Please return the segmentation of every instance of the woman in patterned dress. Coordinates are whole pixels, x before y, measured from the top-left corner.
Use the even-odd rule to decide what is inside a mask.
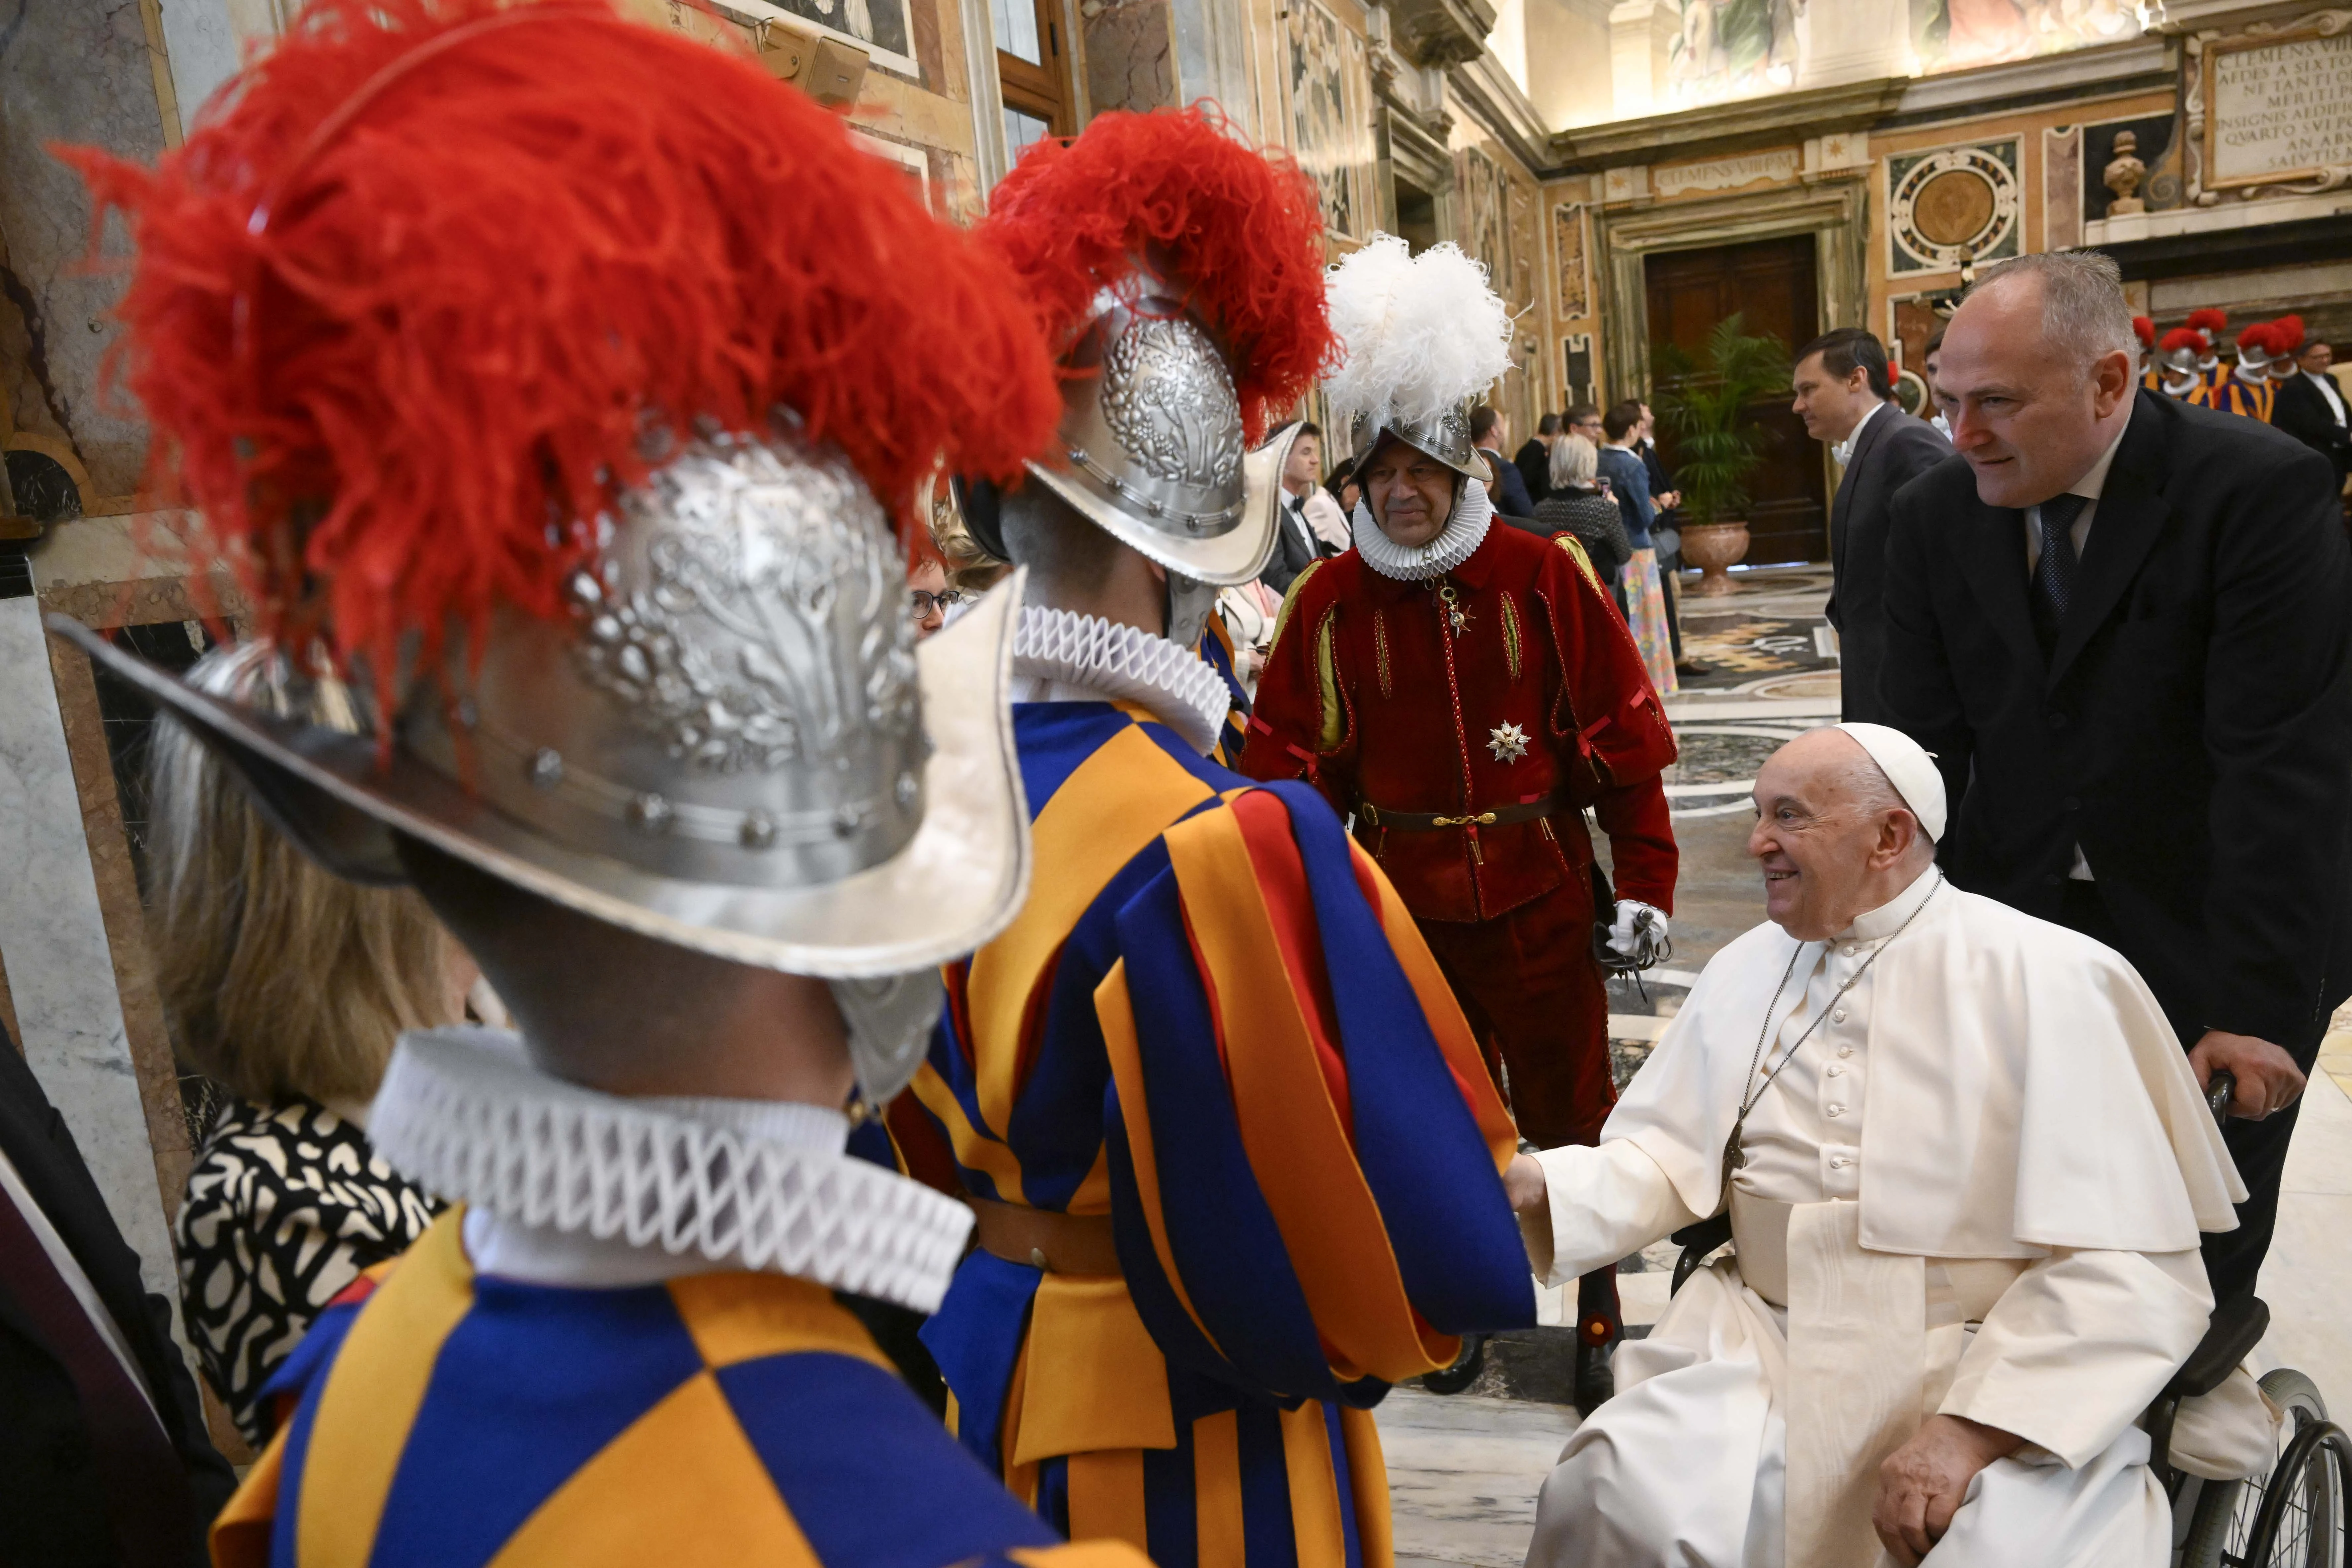
[[[364,889],[323,872],[258,817],[247,796],[185,731],[166,717],[154,731],[149,907],[160,987],[182,1058],[226,1093],[197,1152],[176,1224],[184,1314],[206,1379],[250,1442],[263,1443],[272,1423],[261,1389],[321,1310],[363,1269],[405,1250],[440,1205],[378,1160],[364,1133],[367,1111],[398,1032],[462,1021],[477,970],[412,889]],[[296,682],[265,644],[244,644],[208,654],[189,679],[212,695],[355,731],[350,692],[331,679]]]

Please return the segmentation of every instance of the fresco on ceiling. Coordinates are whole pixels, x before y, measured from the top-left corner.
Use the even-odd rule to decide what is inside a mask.
[[[2128,0],[1908,0],[1910,74],[1927,75],[2011,61],[2132,38],[2144,30],[2139,10]],[[1688,105],[1763,95],[1812,84],[1805,68],[1818,20],[1807,18],[1803,0],[1678,0],[1681,26],[1669,52],[1673,102]],[[1853,51],[1842,43],[1835,52],[1843,57]]]

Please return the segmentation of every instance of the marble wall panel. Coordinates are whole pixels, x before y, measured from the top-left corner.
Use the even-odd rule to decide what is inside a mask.
[[[0,942],[27,1061],[62,1114],[123,1237],[140,1256],[146,1286],[176,1303],[176,1273],[149,1128],[82,816],[80,795],[35,598],[0,600]]]
[[[1168,0],[1087,0],[1081,8],[1087,99],[1095,113],[1115,109],[1142,111],[1175,105],[1177,91],[1172,15]]]
[[[100,398],[100,363],[116,331],[106,318],[122,286],[121,276],[91,272],[86,266],[91,212],[80,178],[47,152],[50,142],[91,145],[150,162],[163,147],[163,125],[144,20],[138,5],[46,4],[18,8],[0,58],[0,164],[10,172],[0,184],[0,231],[6,251],[0,270],[0,358],[12,425],[65,441],[99,493],[83,500],[123,496],[135,489],[146,457],[144,423]]]

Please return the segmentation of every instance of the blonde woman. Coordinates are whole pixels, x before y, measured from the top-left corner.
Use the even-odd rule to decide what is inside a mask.
[[[184,1317],[205,1376],[250,1442],[261,1444],[272,1425],[259,1393],[320,1311],[364,1268],[401,1253],[425,1227],[439,1205],[374,1156],[363,1126],[397,1033],[461,1021],[478,971],[411,889],[363,889],[320,870],[257,816],[246,795],[179,725],[159,719],[152,738],[150,917],[160,987],[181,1055],[228,1095],[197,1152],[176,1226]],[[333,679],[293,683],[268,647],[248,643],[207,654],[188,678],[204,690],[236,702],[355,731],[349,693]]]

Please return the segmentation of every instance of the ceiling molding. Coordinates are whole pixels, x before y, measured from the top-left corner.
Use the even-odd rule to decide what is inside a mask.
[[[1551,135],[1529,100],[1490,51],[1446,72],[1449,90],[1469,117],[1499,140],[1524,166],[1539,172],[1550,162]]]
[[[1913,82],[1910,78],[1890,77],[1687,109],[1556,133],[1549,142],[1553,165],[1543,177],[1797,143],[1822,133],[1873,126],[1891,113]]]
[[[1391,34],[1395,47],[1414,66],[1430,68],[1446,68],[1466,64],[1486,54],[1486,42],[1497,16],[1488,0],[1387,0]]]

